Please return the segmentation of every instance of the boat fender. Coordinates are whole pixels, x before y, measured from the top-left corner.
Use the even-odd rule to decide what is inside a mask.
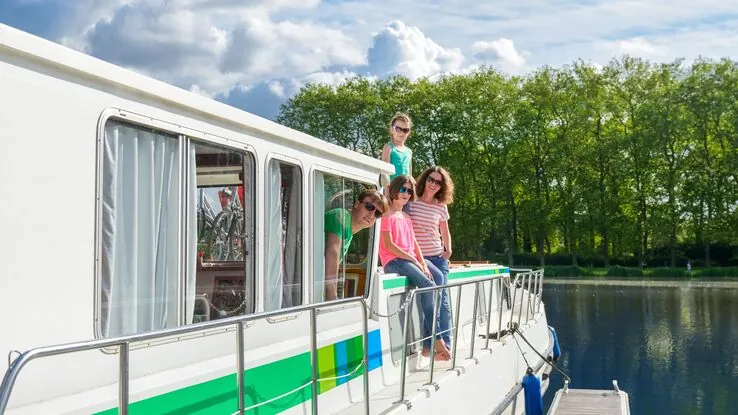
[[[543,409],[541,389],[541,381],[533,372],[533,370],[529,367],[526,374],[523,378],[522,385],[524,391],[525,409],[525,415],[543,415]]]
[[[549,330],[551,331],[553,338],[554,343],[553,346],[553,361],[556,362],[560,356],[561,352],[559,343],[556,330],[553,327],[549,326]]]

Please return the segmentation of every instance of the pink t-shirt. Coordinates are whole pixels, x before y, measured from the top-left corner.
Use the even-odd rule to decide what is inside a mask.
[[[398,216],[397,213],[381,218],[380,232],[389,231],[393,242],[402,250],[409,254],[414,256],[414,234],[412,220],[406,213],[400,212],[402,216]],[[379,257],[382,265],[385,265],[397,257],[387,249],[380,237],[379,252]]]

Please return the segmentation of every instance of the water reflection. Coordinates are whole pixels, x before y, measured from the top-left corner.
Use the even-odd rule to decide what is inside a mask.
[[[738,414],[738,312],[738,288],[720,288],[677,286],[627,286],[580,284],[572,283],[566,285],[548,284],[544,290],[549,323],[557,329],[563,352],[561,364],[572,378],[572,388],[610,389],[612,379],[618,379],[620,386],[630,394],[631,414]],[[563,382],[560,376],[553,375],[552,391],[561,387]],[[546,395],[546,406],[550,404],[553,392]]]

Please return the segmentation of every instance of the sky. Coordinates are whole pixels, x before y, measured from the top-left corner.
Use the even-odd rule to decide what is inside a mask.
[[[0,22],[199,94],[205,95],[271,120],[279,112],[279,106],[310,81],[337,85],[354,76],[381,78],[398,74],[414,79],[471,71],[484,64],[511,74],[525,74],[543,65],[560,66],[581,59],[596,65],[605,65],[613,58],[626,54],[664,63],[680,57],[689,62],[698,57],[738,59],[738,0],[503,0],[489,1],[467,0],[17,0],[0,0]]]

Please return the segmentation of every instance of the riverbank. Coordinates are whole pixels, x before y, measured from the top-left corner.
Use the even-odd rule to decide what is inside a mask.
[[[703,279],[698,280],[690,279],[667,280],[665,279],[631,279],[609,278],[561,278],[557,277],[547,278],[544,277],[544,284],[567,285],[571,284],[584,285],[626,286],[670,287],[697,288],[723,288],[738,289],[738,277],[732,278],[722,278],[717,280]]]
[[[623,267],[617,266],[606,268],[585,267],[573,266],[545,266],[544,268],[546,277],[595,279],[604,278],[637,279],[642,278],[646,279],[689,280],[693,280],[698,279],[702,280],[713,279],[725,280],[738,279],[738,267],[723,267],[695,268],[690,271],[681,268],[658,267],[645,269],[630,267]],[[540,269],[540,266],[516,266],[510,268],[525,268]]]

